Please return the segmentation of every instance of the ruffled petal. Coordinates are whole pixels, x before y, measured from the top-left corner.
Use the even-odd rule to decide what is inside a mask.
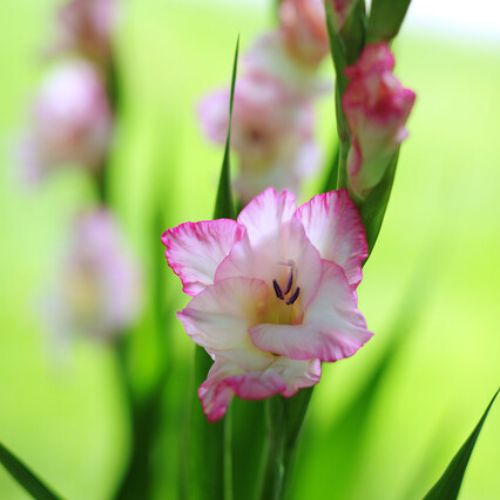
[[[243,276],[264,281],[272,290],[274,281],[280,284],[281,288],[285,289],[291,273],[293,273],[293,289],[300,288],[300,297],[299,304],[301,309],[305,309],[316,292],[321,279],[322,269],[322,261],[318,252],[310,242],[307,237],[301,223],[298,219],[293,219],[288,222],[276,227],[274,233],[267,232],[267,239],[254,238],[258,245],[253,245],[247,236],[245,237],[233,247],[227,258],[221,263],[216,272],[215,281],[233,277]],[[264,226],[263,233],[266,233],[265,221],[261,221]]]
[[[372,333],[367,330],[365,320],[357,307],[357,297],[347,282],[343,270],[338,266],[325,260],[323,264],[324,274],[316,295],[306,311],[302,325],[259,324],[250,329],[250,335],[256,346],[264,351],[271,352],[297,360],[304,360],[316,358],[322,361],[336,361],[351,356],[372,337]]]
[[[218,265],[228,254],[234,244],[244,236],[246,230],[241,225],[230,219],[220,219],[212,221],[204,221],[196,223],[188,222],[166,231],[162,236],[162,241],[166,248],[165,254],[169,265],[182,281],[184,293],[194,296],[213,282],[215,272]]]
[[[269,293],[269,287],[261,281],[243,278],[229,278],[206,288],[191,300],[184,310],[177,314],[187,332],[195,342],[203,347],[212,354],[222,353],[227,356],[229,352],[243,369],[261,369],[268,364],[272,357],[259,351],[252,343],[248,335],[248,330],[250,326],[258,323],[264,315],[267,305]]]
[[[294,195],[286,190],[278,192],[273,188],[268,188],[259,195],[254,198],[241,212],[237,220],[239,224],[245,226],[250,242],[253,247],[257,247],[276,237],[284,225],[291,220],[296,209],[296,203]]]
[[[260,400],[279,394],[289,397],[295,394],[300,388],[309,387],[319,382],[321,371],[320,361],[316,360],[308,361],[294,361],[283,358],[279,358],[267,368],[260,371],[245,371],[237,364],[228,359],[222,358],[216,360],[209,372],[207,379],[199,388],[198,395],[202,403],[203,410],[210,421],[216,421],[224,416],[234,395],[246,400]]]
[[[362,279],[362,265],[368,255],[368,247],[365,230],[357,208],[350,198],[346,190],[340,190],[318,195],[297,209],[297,216],[304,226],[307,237],[319,252],[323,259],[337,263],[344,271],[351,286],[356,287]]]

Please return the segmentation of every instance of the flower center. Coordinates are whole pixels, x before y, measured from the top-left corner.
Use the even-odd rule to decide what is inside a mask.
[[[272,301],[266,315],[264,322],[276,324],[297,324],[301,322],[303,316],[300,305],[301,289],[297,284],[297,270],[293,262],[280,263],[290,269],[284,278],[272,280],[272,286],[277,300]]]
[[[273,280],[273,287],[277,298],[285,302],[286,305],[293,305],[299,297],[300,293],[300,287],[297,286],[293,292],[292,291],[293,286],[294,282],[294,266],[290,264],[290,271],[286,285],[283,290],[276,279]]]

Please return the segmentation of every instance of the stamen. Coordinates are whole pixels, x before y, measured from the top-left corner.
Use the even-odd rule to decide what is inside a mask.
[[[286,288],[284,291],[284,295],[287,295],[291,290],[293,283],[293,267],[290,271],[290,273],[289,278],[287,283]]]
[[[292,295],[287,301],[286,304],[288,305],[292,305],[298,299],[300,292],[300,287],[297,287],[295,291]]]
[[[274,278],[273,283],[274,290],[278,299],[284,300],[284,296],[282,291],[277,281]]]

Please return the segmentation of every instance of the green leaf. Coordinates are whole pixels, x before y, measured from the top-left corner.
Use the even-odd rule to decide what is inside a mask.
[[[424,498],[424,500],[455,500],[458,496],[467,466],[475,445],[488,414],[500,390],[499,388],[495,393],[478,423],[466,441],[454,457],[441,477]]]
[[[214,219],[223,218],[235,218],[235,212],[232,199],[230,172],[230,151],[231,139],[232,117],[234,96],[238,63],[239,49],[239,38],[238,36],[234,57],[231,84],[229,108],[229,122],[227,133],[222,166],[220,175],[217,195],[214,212]]]
[[[57,500],[63,498],[52,492],[50,488],[40,479],[22,462],[15,456],[4,446],[0,443],[0,461],[5,468],[18,483],[21,486],[37,500]]]
[[[232,480],[230,470],[231,455],[230,450],[231,445],[229,437],[230,431],[229,422],[227,431],[224,420],[214,423],[209,423],[202,411],[199,401],[195,395],[192,409],[189,447],[190,469],[190,498],[198,499],[231,500],[232,496]],[[214,219],[221,218],[236,218],[232,199],[230,173],[230,154],[232,117],[239,51],[239,36],[235,50],[232,73],[229,109],[229,122],[221,171],[216,201],[214,211]],[[195,350],[195,387],[199,386],[206,378],[213,361],[203,348],[197,346]],[[229,418],[228,414],[225,419]]]
[[[399,149],[389,164],[381,181],[370,193],[366,199],[357,203],[360,210],[361,215],[366,231],[370,254],[378,237],[389,201],[395,176],[399,153]]]
[[[398,33],[402,24],[410,4],[411,0],[373,0],[368,21],[367,38],[369,43],[374,43],[384,40],[389,41],[393,39]]]
[[[326,192],[337,189],[339,170],[339,145],[340,144],[336,143],[331,154],[331,158],[328,163],[328,168],[326,176],[322,187],[321,192]]]

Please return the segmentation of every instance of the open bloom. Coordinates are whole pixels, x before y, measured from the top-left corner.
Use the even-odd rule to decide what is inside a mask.
[[[365,320],[357,308],[356,288],[361,279],[361,267],[367,255],[365,232],[356,208],[345,190],[331,192],[317,196],[297,209],[293,195],[286,190],[278,192],[269,187],[243,209],[236,221],[224,219],[183,224],[165,232],[162,237],[169,265],[181,279],[185,293],[193,297],[185,309],[178,314],[188,334],[211,355],[214,362],[207,379],[200,387],[198,392],[205,413],[210,420],[217,420],[224,415],[234,394],[245,399],[262,399],[277,394],[290,397],[301,388],[312,386],[319,381],[322,361],[336,361],[354,354],[372,335],[366,328]]]
[[[239,156],[239,173],[235,185],[242,201],[246,202],[270,185],[280,189],[285,187],[297,193],[303,177],[314,171],[320,165],[321,153],[314,139],[314,111],[309,100],[299,99],[292,93],[277,79],[269,75],[248,73],[239,79],[236,84],[233,108],[232,133],[232,146]],[[215,143],[224,144],[228,127],[229,89],[211,93],[201,102],[199,110],[201,125],[206,136]]]
[[[84,56],[99,62],[105,62],[111,52],[111,39],[117,17],[117,0],[70,0],[65,4],[61,6],[57,14],[56,39],[50,51],[56,54],[71,52]]]
[[[357,63],[346,69],[346,74],[350,80],[342,99],[343,108],[351,134],[352,145],[348,158],[348,172],[350,188],[356,197],[363,199],[381,180],[391,160],[401,143],[408,135],[405,124],[415,101],[415,93],[411,90],[403,87],[393,73],[395,59],[386,43],[379,43],[366,46]]]
[[[31,180],[38,180],[51,170],[69,164],[74,164],[92,169],[98,168],[106,152],[110,138],[112,121],[104,84],[100,76],[91,65],[81,61],[72,61],[60,64],[43,82],[33,108],[30,126],[22,145],[22,159],[27,177]]]
[[[279,12],[280,33],[283,37],[286,47],[292,57],[297,58],[299,63],[308,65],[317,66],[327,54],[329,50],[328,36],[326,28],[325,8],[322,0],[284,0],[280,3]]]
[[[59,339],[66,341],[77,334],[108,342],[120,334],[136,317],[139,311],[141,279],[137,261],[128,250],[119,227],[110,213],[102,209],[80,215],[72,229],[71,237],[63,256],[51,290],[45,297],[45,310],[48,326]]]

